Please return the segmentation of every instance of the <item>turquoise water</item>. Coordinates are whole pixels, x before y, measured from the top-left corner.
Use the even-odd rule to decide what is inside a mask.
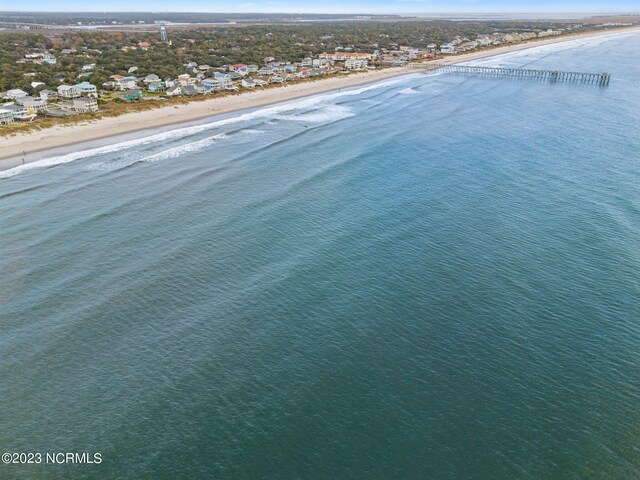
[[[420,74],[302,100],[87,151],[63,155],[0,174],[0,449],[4,452],[101,452],[101,465],[0,465],[0,478],[414,479],[640,479],[640,216],[640,35],[630,34],[548,46],[486,60],[482,64],[611,72],[610,87]]]

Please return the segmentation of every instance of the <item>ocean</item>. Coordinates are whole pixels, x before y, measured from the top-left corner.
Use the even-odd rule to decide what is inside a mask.
[[[626,33],[534,48],[478,61],[473,64],[612,73],[610,86],[419,73],[206,121],[137,138],[114,139],[109,145],[58,155],[0,173],[0,451],[101,454],[101,463],[0,465],[1,478],[220,479],[639,479],[640,467],[640,34]]]

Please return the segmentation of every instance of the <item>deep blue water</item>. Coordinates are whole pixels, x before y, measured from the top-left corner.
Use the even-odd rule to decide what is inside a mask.
[[[483,64],[610,72],[610,87],[514,80],[414,74],[371,86],[327,94],[91,151],[71,154],[0,174],[0,378],[0,449],[5,452],[101,452],[101,465],[0,465],[1,478],[317,479],[640,479],[640,35],[632,34],[543,47],[487,60]]]

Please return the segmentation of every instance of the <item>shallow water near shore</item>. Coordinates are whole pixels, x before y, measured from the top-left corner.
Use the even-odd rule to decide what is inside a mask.
[[[417,74],[300,100],[80,152],[71,152],[0,174],[0,443],[4,452],[101,452],[101,465],[1,465],[0,478],[78,478],[489,478],[493,479],[640,478],[640,384],[640,146],[640,33],[540,47],[473,62],[477,64],[612,73],[611,86]]]

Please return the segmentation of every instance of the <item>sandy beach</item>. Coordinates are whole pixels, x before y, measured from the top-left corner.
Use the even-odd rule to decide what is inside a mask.
[[[0,138],[0,170],[5,170],[23,163],[23,152],[26,152],[26,162],[35,161],[43,156],[34,153],[129,133],[193,121],[222,114],[269,105],[338,89],[362,85],[405,74],[416,73],[404,68],[398,67],[345,75],[338,75],[313,82],[295,83],[276,88],[246,92],[240,95],[221,97],[179,105],[174,105],[71,125],[53,127],[42,130]],[[631,30],[638,30],[640,26],[631,28],[601,31],[532,41],[453,56],[439,62],[445,64],[450,64],[488,57],[543,45],[570,41],[586,37],[617,34]]]

